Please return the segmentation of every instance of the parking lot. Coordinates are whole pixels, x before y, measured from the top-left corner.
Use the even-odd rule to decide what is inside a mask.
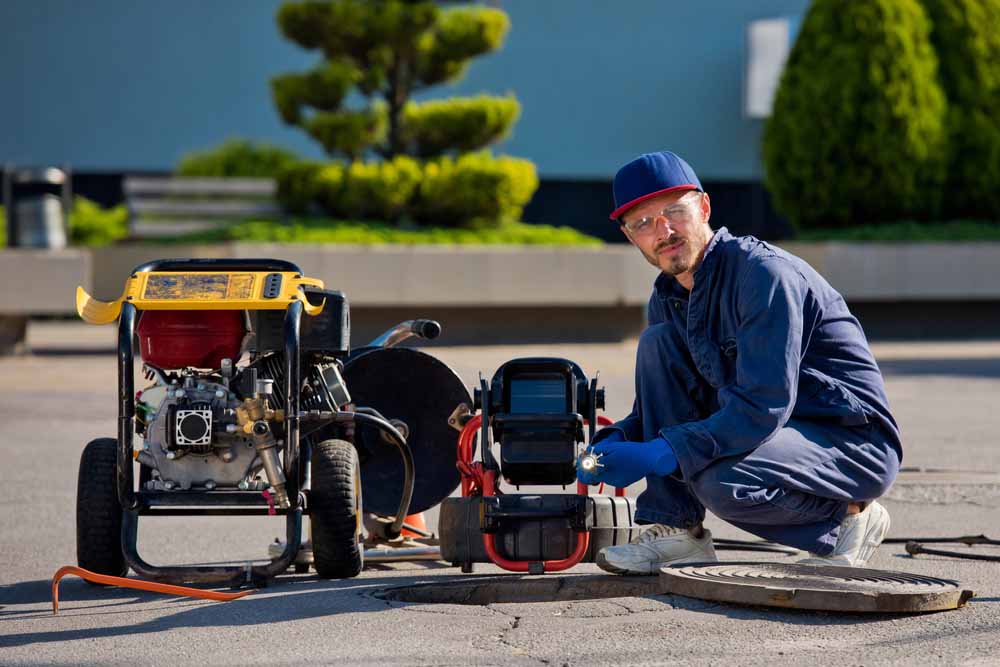
[[[115,364],[112,329],[51,321],[33,326],[28,336],[35,355],[0,360],[0,465],[4,480],[0,519],[0,663],[5,664],[292,664],[296,663],[385,664],[776,664],[873,664],[916,661],[944,664],[995,665],[1000,655],[1000,564],[932,556],[908,557],[900,544],[882,546],[870,566],[956,579],[977,595],[961,610],[926,615],[868,616],[746,608],[662,595],[605,599],[475,606],[390,603],[372,594],[389,586],[463,576],[455,569],[436,562],[371,566],[357,579],[325,582],[312,575],[285,575],[268,587],[234,603],[214,603],[113,588],[96,588],[70,577],[62,584],[60,616],[50,614],[49,579],[58,566],[75,563],[74,504],[79,453],[89,439],[115,433]],[[874,344],[874,350],[887,379],[889,399],[905,436],[905,470],[885,500],[893,521],[890,536],[1000,535],[1000,342]],[[140,552],[158,563],[199,563],[263,558],[267,543],[284,532],[282,518],[152,519],[141,524]],[[617,419],[631,406],[634,341],[617,344],[433,348],[432,353],[453,367],[469,387],[504,361],[517,356],[556,355],[576,360],[589,375],[599,370],[608,395],[608,415]],[[748,537],[712,517],[708,523],[717,537]],[[582,565],[568,575],[598,573],[593,565]],[[481,566],[473,577],[501,573],[497,568]],[[720,558],[744,558],[749,555],[722,551]]]

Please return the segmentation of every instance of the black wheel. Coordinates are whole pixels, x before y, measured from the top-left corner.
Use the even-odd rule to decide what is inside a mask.
[[[121,546],[122,510],[117,494],[117,468],[116,459],[117,441],[112,438],[99,438],[88,443],[81,456],[78,479],[76,517],[77,525],[77,561],[79,566],[97,573],[115,576],[126,576],[128,569]]]
[[[351,443],[341,440],[331,439],[313,445],[311,459],[311,492],[309,498],[313,548],[313,566],[320,578],[349,578],[359,574],[363,566],[363,551],[360,543],[362,506],[359,459],[356,450]]]

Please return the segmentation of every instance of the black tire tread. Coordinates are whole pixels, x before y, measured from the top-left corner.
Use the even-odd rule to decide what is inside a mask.
[[[77,563],[80,567],[102,574],[114,576],[126,576],[128,568],[121,546],[122,518],[122,508],[117,496],[117,441],[112,438],[98,438],[87,444],[81,455],[77,487],[76,512]]]
[[[357,577],[363,566],[363,551],[359,543],[357,526],[358,516],[362,510],[359,503],[360,489],[357,483],[359,468],[358,455],[353,445],[346,441],[333,439],[320,442],[312,446],[310,509],[312,531],[314,568],[321,579]]]

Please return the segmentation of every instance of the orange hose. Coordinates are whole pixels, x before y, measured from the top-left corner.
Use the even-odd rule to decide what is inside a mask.
[[[63,566],[54,574],[52,582],[52,593],[53,613],[58,614],[59,605],[58,586],[60,580],[64,575],[72,574],[94,583],[175,595],[218,601],[231,601],[248,595],[255,590],[248,590],[231,593],[226,593],[176,585],[165,584],[143,580],[99,574],[76,566]]]

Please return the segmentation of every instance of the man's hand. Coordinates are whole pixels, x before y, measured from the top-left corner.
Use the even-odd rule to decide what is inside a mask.
[[[677,470],[677,459],[668,442],[662,436],[646,442],[626,441],[620,431],[616,431],[588,449],[588,453],[596,457],[598,465],[590,470],[582,470],[578,462],[578,480],[587,484],[607,483],[616,487],[623,488],[650,474],[665,476]]]

